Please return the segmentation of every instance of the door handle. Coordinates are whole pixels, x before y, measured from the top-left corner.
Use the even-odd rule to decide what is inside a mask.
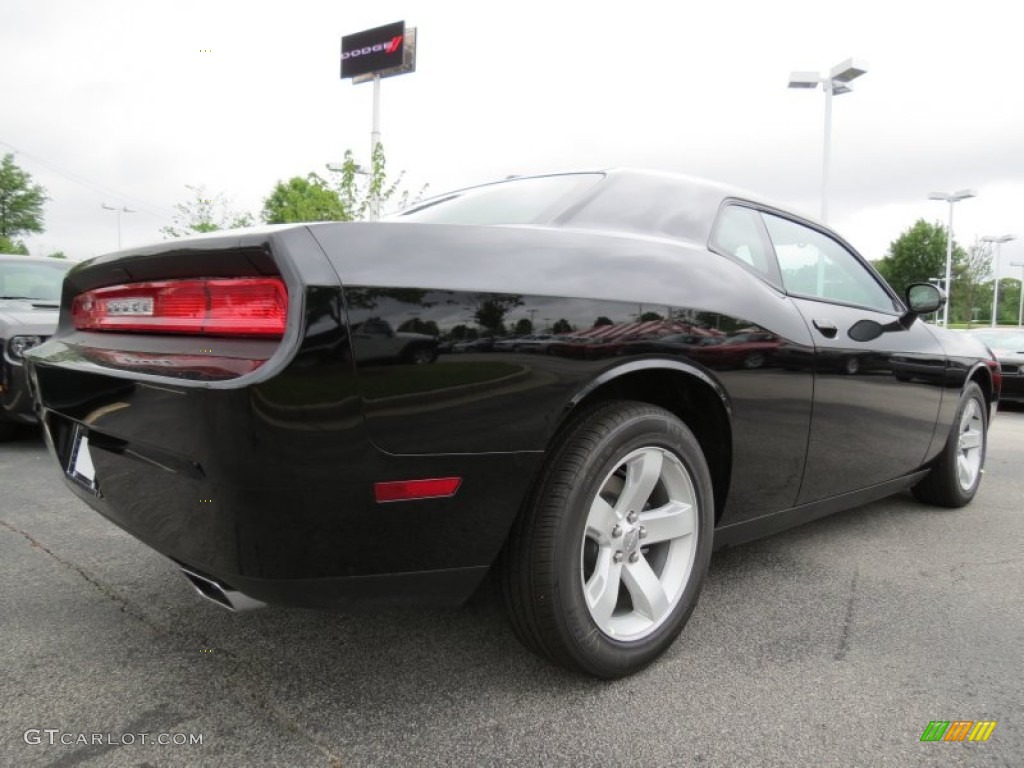
[[[828,319],[818,318],[813,320],[813,325],[826,337],[831,339],[836,337],[838,329],[835,323]]]

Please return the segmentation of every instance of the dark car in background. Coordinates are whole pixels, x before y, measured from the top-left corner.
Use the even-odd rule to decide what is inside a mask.
[[[0,254],[0,355],[0,440],[12,437],[19,424],[33,424],[37,421],[25,380],[24,353],[44,342],[54,331],[57,325],[61,285],[65,273],[72,263],[64,260],[8,254]]]
[[[674,641],[696,606],[713,547],[735,544],[908,489],[926,503],[955,508],[970,503],[981,483],[990,413],[1000,394],[998,364],[980,341],[923,323],[945,300],[936,287],[917,283],[899,297],[852,247],[827,227],[734,188],[670,174],[620,170],[513,179],[441,196],[381,222],[308,224],[227,232],[136,248],[80,263],[66,277],[57,332],[27,355],[48,444],[71,490],[96,510],[178,564],[200,594],[230,608],[270,603],[343,609],[356,603],[457,604],[469,598],[492,568],[515,632],[526,646],[567,667],[607,679],[628,674],[653,661]],[[442,338],[466,323],[468,308],[486,306],[494,329],[535,315],[592,341],[550,340],[548,354],[446,354],[433,365],[368,365],[363,338],[368,325],[436,328]],[[679,340],[630,348],[624,337],[660,327],[721,342]],[[873,360],[869,371],[842,366],[851,356]],[[331,355],[304,354],[334,339]],[[653,306],[660,321],[637,327]]]
[[[1001,401],[1016,403],[1024,403],[1024,329],[1019,328],[995,328],[979,329],[968,331],[970,335],[984,343],[993,353],[999,362],[1002,379],[1002,388]]]

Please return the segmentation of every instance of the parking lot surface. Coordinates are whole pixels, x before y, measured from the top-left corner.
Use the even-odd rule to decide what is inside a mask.
[[[634,677],[609,684],[563,672],[524,650],[512,636],[494,599],[479,599],[463,609],[342,615],[276,608],[236,616],[197,598],[172,564],[90,510],[67,491],[43,444],[33,435],[0,446],[0,766],[417,766],[421,765],[1024,766],[1024,411],[1002,411],[992,425],[986,476],[975,503],[961,511],[927,508],[906,494],[839,514],[768,539],[715,554],[700,604],[680,639],[661,660]],[[933,721],[997,721],[987,743],[920,742],[923,730]]]

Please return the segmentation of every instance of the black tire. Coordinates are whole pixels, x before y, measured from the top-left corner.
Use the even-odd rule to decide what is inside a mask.
[[[608,680],[628,675],[651,663],[673,643],[696,606],[712,550],[714,508],[712,485],[705,457],[695,436],[676,416],[661,408],[644,403],[615,401],[598,405],[577,417],[561,434],[509,538],[498,567],[498,584],[514,630],[525,646],[565,667]],[[673,521],[669,537],[663,515],[677,495],[686,495],[693,503],[670,508],[685,510],[687,533],[680,534]],[[595,582],[615,585],[604,592],[603,625],[598,623],[585,595],[595,592]],[[604,544],[592,537],[595,509],[609,509]],[[652,575],[661,586],[649,592],[638,586],[642,574]],[[655,476],[648,468],[656,465],[657,480],[628,487],[626,481]],[[644,629],[644,604],[655,615]],[[618,514],[630,506],[641,507],[637,515]],[[638,627],[632,637],[614,627]],[[618,497],[605,495],[613,484],[619,485]],[[646,547],[639,541],[650,535]]]
[[[928,475],[913,488],[914,495],[921,501],[933,505],[952,508],[965,506],[972,501],[980,485],[987,446],[988,410],[985,398],[977,383],[969,382],[963,391],[946,445]],[[977,448],[977,453],[973,453],[975,441],[981,441]],[[970,447],[965,447],[965,439]]]

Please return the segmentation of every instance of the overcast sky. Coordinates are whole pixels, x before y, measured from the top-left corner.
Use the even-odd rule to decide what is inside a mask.
[[[418,29],[417,72],[382,82],[382,135],[391,171],[406,170],[409,189],[429,182],[431,194],[519,173],[623,166],[658,168],[704,176],[750,189],[816,217],[819,211],[824,94],[785,87],[791,70],[824,70],[852,56],[870,65],[852,93],[835,98],[829,223],[871,259],[883,256],[890,242],[919,217],[945,223],[949,206],[926,199],[929,192],[975,188],[979,197],[956,204],[954,231],[963,245],[985,235],[1024,234],[1024,99],[1019,74],[1020,28],[1014,3],[893,0],[838,4],[820,0],[607,3],[566,1],[468,2],[314,1],[0,0],[0,153],[8,152],[48,190],[45,234],[26,239],[34,254],[60,249],[78,260],[117,248],[117,217],[100,203],[138,209],[121,217],[124,247],[156,240],[191,184],[228,195],[236,209],[257,213],[276,181],[323,169],[350,147],[364,163],[369,155],[372,87],[339,80],[340,36],[401,19]],[[1002,248],[1003,275],[1021,276],[1008,262],[1024,260],[1024,240]]]

